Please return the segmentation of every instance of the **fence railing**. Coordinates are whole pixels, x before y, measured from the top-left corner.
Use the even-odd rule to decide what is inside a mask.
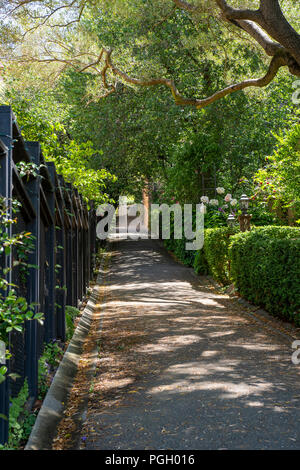
[[[25,281],[20,282],[20,274],[17,267],[8,272],[8,281],[17,285],[18,294],[26,298],[28,303],[35,303],[38,312],[43,312],[45,320],[43,326],[35,320],[26,322],[23,333],[11,333],[9,340],[12,357],[7,365],[10,373],[16,373],[19,377],[15,382],[8,378],[0,384],[0,413],[8,417],[10,397],[16,397],[27,378],[31,403],[35,401],[38,391],[38,360],[42,353],[44,344],[57,339],[65,342],[65,305],[78,306],[78,302],[84,297],[94,268],[96,249],[96,218],[94,208],[88,209],[81,196],[71,184],[65,182],[62,176],[57,174],[54,163],[44,161],[39,143],[24,141],[10,106],[0,106],[0,195],[8,200],[17,199],[21,204],[17,222],[11,230],[11,234],[28,231],[34,236],[34,247],[29,255],[28,264],[33,267],[28,268]],[[21,178],[17,165],[20,161],[36,164],[39,169],[37,177]],[[8,441],[8,421],[0,417],[0,444]],[[13,254],[2,258],[1,267],[13,267]]]

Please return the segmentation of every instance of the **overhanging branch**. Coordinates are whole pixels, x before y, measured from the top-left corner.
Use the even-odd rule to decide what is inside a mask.
[[[109,69],[116,75],[122,78],[125,82],[133,85],[145,87],[158,86],[162,85],[169,88],[176,104],[182,106],[193,106],[199,109],[203,108],[224,97],[237,91],[239,91],[249,87],[265,87],[274,79],[280,67],[288,65],[288,58],[285,53],[281,51],[276,54],[272,59],[267,72],[262,78],[256,79],[249,79],[225,88],[204,99],[187,98],[181,95],[172,79],[159,78],[146,80],[131,77],[127,74],[119,69],[111,60],[112,50],[103,49],[105,56],[105,66],[102,73],[105,88],[109,88],[106,78],[106,72]]]
[[[257,41],[265,51],[268,56],[273,56],[280,50],[285,49],[280,44],[271,40],[269,36],[265,33],[263,29],[258,26],[258,25],[251,21],[245,20],[238,20],[237,23],[240,27]]]
[[[247,9],[239,9],[231,7],[226,0],[214,0],[215,4],[219,7],[223,19],[242,29],[254,38],[263,48],[269,56],[273,56],[280,50],[288,52],[293,58],[290,62],[289,69],[292,74],[299,76],[300,60],[300,35],[294,30],[285,17],[282,11],[278,0],[261,0],[259,9],[255,10]],[[177,0],[173,0],[176,6],[191,13],[199,11],[199,7],[185,1]],[[271,38],[275,39],[274,42]]]
[[[261,15],[259,10],[241,9],[236,9],[232,7],[229,6],[225,0],[215,0],[222,12],[224,17],[228,20],[244,20],[257,21],[260,17]]]

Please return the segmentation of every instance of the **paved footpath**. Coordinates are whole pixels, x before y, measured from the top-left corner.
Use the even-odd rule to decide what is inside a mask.
[[[81,438],[85,449],[151,449],[156,450],[215,449],[300,449],[299,423],[300,419],[300,367],[291,362],[291,339],[269,329],[246,313],[246,309],[225,295],[220,295],[202,279],[195,276],[190,269],[179,264],[153,240],[123,241],[110,242],[111,259],[106,281],[106,293],[102,307],[102,335],[95,379],[90,388],[89,407]]]

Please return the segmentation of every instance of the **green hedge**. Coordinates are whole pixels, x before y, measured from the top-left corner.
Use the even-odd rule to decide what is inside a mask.
[[[185,240],[166,240],[165,245],[183,262],[188,265],[193,265],[195,270],[199,274],[210,274],[219,282],[225,285],[233,283],[243,297],[255,304],[263,307],[273,315],[291,320],[300,326],[300,229],[292,227],[272,226],[254,227],[251,232],[241,233],[237,227],[233,229],[228,227],[224,227],[205,230],[204,248],[197,252],[185,251]]]
[[[201,275],[205,275],[209,274],[209,267],[205,256],[204,249],[197,251],[195,257],[193,266],[196,273]]]
[[[164,245],[168,250],[172,251],[179,260],[184,264],[189,266],[193,266],[196,253],[192,250],[188,251],[186,251],[185,246],[186,248],[186,243],[190,241],[185,238],[177,240],[173,239],[168,240],[164,240]]]
[[[300,322],[300,229],[289,227],[272,227],[257,228],[250,232],[238,234],[232,237],[229,250],[230,268],[230,277],[241,295],[250,301],[265,308],[269,312],[276,316],[294,321],[298,326]]]
[[[194,263],[194,268],[197,274],[211,274],[219,282],[223,284],[227,284],[230,282],[229,277],[229,259],[228,250],[232,235],[238,232],[238,228],[222,227],[205,230],[204,245],[203,249],[197,252]]]
[[[190,240],[187,240],[184,234],[184,228],[182,231],[182,239],[174,239],[174,219],[173,214],[171,214],[170,233],[170,239],[164,240],[164,245],[168,250],[172,251],[179,260],[184,264],[189,266],[193,266],[194,261],[196,252],[192,250],[186,250],[186,243],[190,243]],[[193,228],[195,231],[195,226],[193,222]]]

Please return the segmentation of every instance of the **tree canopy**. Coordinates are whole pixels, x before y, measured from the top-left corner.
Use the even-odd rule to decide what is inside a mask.
[[[265,87],[275,78],[280,68],[286,67],[293,76],[300,76],[300,54],[299,17],[295,3],[276,0],[237,0],[232,2],[199,0],[188,2],[180,0],[152,0],[145,2],[141,0],[95,0],[11,0],[2,4],[4,30],[8,30],[8,46],[14,57],[21,61],[60,65],[53,68],[58,73],[71,66],[78,71],[93,73],[98,78],[97,89],[98,96],[105,96],[117,92],[120,82],[133,86],[151,87],[163,86],[170,90],[176,104],[183,106],[190,105],[200,109],[234,92],[251,87]],[[215,87],[207,87],[206,73],[208,65],[211,61],[223,67],[223,78]],[[178,67],[179,61],[194,83],[183,83],[181,73],[182,67]],[[260,62],[261,67],[251,70],[252,60]],[[244,56],[251,69],[245,70],[243,62]],[[22,37],[22,44],[16,45],[16,38]],[[255,72],[262,74],[259,78],[252,78]],[[188,68],[190,61],[194,61],[194,67]]]
[[[292,52],[264,29],[265,48],[245,28],[262,33],[264,25],[254,22],[253,16],[261,16],[267,3],[249,0],[230,1],[224,11],[225,2],[196,0],[190,3],[161,0],[64,1],[59,0],[31,1],[10,0],[2,3],[2,72],[7,90],[5,99],[21,114],[23,98],[27,98],[26,113],[40,113],[40,102],[51,124],[62,126],[65,133],[64,142],[73,141],[82,152],[82,157],[73,159],[89,170],[98,171],[103,168],[119,178],[114,183],[108,178],[109,191],[115,198],[120,193],[140,195],[146,180],[165,185],[169,196],[183,201],[190,200],[197,201],[202,194],[201,175],[207,171],[219,184],[235,189],[239,188],[239,181],[248,181],[250,186],[252,177],[265,163],[265,157],[272,154],[277,145],[276,135],[280,129],[283,133],[299,121],[299,107],[292,102],[293,84],[297,70],[295,57],[277,70],[268,86],[232,88],[223,99],[212,99],[199,109],[198,102],[228,89],[228,84],[248,82],[266,74],[273,59],[280,62]],[[274,21],[278,7],[294,32],[300,27],[296,4],[291,0],[283,2],[272,2],[275,9],[268,17]],[[173,83],[180,91],[173,93],[175,100],[170,97],[170,88],[156,76]],[[65,161],[61,166],[67,168],[69,163]],[[84,151],[87,146],[94,151]],[[252,19],[246,19],[246,15],[252,15]],[[12,87],[16,93],[8,93]]]

